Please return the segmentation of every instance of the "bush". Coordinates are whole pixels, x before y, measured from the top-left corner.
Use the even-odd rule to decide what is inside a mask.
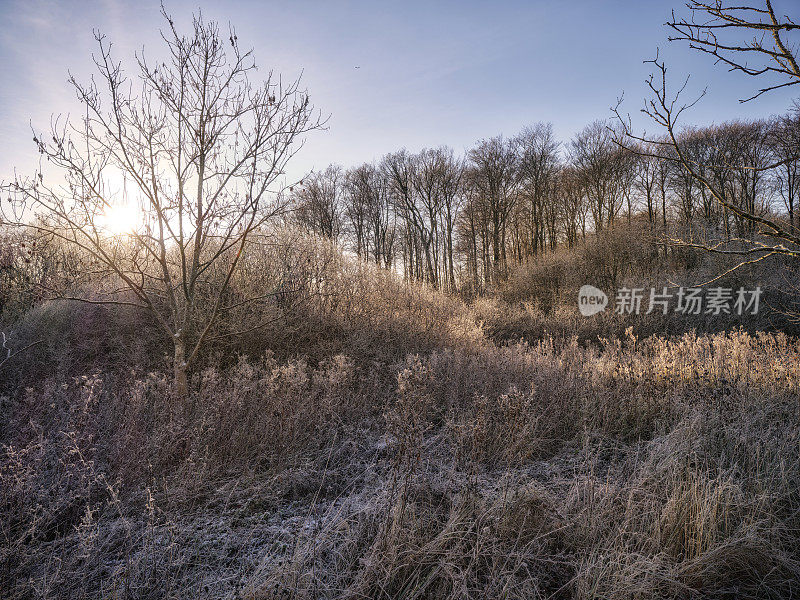
[[[647,283],[662,270],[663,263],[659,258],[656,244],[646,224],[636,222],[627,227],[621,226],[590,235],[583,243],[574,249],[560,248],[556,251],[535,256],[513,269],[503,290],[502,297],[511,302],[529,302],[546,313],[563,304],[572,304],[580,287],[586,283],[607,291],[616,290],[627,279],[637,279],[639,284]]]

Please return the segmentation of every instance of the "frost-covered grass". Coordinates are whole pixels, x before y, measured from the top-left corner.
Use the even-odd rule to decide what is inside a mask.
[[[500,347],[468,329],[463,326],[437,346],[395,361],[340,354],[312,363],[305,359],[242,359],[229,367],[208,367],[194,376],[192,402],[183,405],[172,398],[168,378],[161,372],[117,371],[65,380],[54,376],[2,400],[3,450],[0,460],[0,587],[7,598],[505,598],[789,597],[800,592],[800,433],[798,409],[800,345],[784,335],[736,333],[638,339],[631,334],[586,345],[562,337]]]

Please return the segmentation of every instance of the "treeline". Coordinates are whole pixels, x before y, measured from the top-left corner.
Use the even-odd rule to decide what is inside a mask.
[[[655,237],[677,236],[703,241],[753,238],[754,223],[725,208],[677,159],[677,149],[667,141],[620,145],[621,131],[603,121],[595,121],[565,143],[557,139],[550,124],[535,124],[511,138],[500,136],[480,141],[461,157],[448,147],[425,149],[416,154],[402,150],[385,155],[378,161],[347,169],[334,165],[310,174],[293,192],[295,204],[294,219],[306,229],[333,239],[362,258],[447,291],[476,293],[503,280],[512,265],[560,246],[573,247],[592,233],[612,227],[621,219],[644,221]],[[677,147],[724,196],[726,201],[750,214],[784,218],[790,228],[796,227],[796,209],[800,200],[800,111],[766,120],[735,121],[709,127],[684,129]]]

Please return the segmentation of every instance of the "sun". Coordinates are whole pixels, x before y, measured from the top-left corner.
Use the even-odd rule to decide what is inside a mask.
[[[136,206],[129,204],[115,204],[107,206],[98,219],[98,228],[103,230],[112,235],[121,235],[134,232],[137,228],[141,220],[141,214]]]

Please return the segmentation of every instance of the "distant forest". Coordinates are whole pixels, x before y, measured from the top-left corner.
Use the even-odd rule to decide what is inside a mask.
[[[590,233],[610,228],[620,221],[642,224],[656,237],[710,243],[753,238],[756,222],[721,205],[675,155],[676,151],[669,142],[656,149],[646,144],[625,145],[623,132],[613,122],[595,121],[565,143],[556,138],[551,124],[538,123],[509,138],[500,136],[480,141],[460,157],[449,147],[425,149],[416,154],[402,150],[385,155],[381,160],[347,169],[335,165],[311,174],[292,190],[297,208],[293,217],[306,229],[333,239],[362,258],[401,270],[408,279],[423,281],[441,289],[475,293],[503,279],[513,265],[561,246],[572,248]],[[682,152],[730,203],[749,214],[777,220],[794,232],[800,192],[800,113],[796,110],[785,115],[763,120],[730,122],[708,127],[685,127],[677,138]]]

